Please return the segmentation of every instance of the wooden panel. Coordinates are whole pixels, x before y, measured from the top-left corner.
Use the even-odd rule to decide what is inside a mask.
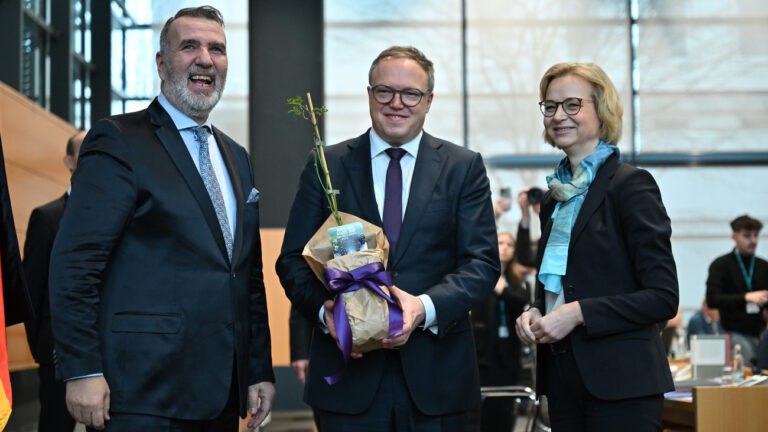
[[[12,372],[29,369],[38,367],[29,349],[26,337],[25,329],[23,324],[18,324],[7,328],[7,332],[9,369]]]
[[[11,185],[10,196],[14,213],[14,218],[17,231],[23,235],[18,239],[23,251],[24,238],[29,220],[29,216],[34,208],[58,198],[65,193],[66,186],[63,187],[50,179],[38,176],[31,172],[14,165],[7,163],[6,168],[9,184]],[[5,139],[3,144],[5,147]]]
[[[290,366],[289,326],[290,304],[281,285],[275,270],[275,264],[280,251],[285,229],[269,228],[261,230],[262,242],[262,252],[265,283],[266,287],[272,346],[272,357],[274,366]]]
[[[687,429],[692,430],[695,423],[695,412],[692,400],[686,399],[665,398],[663,410],[663,424],[664,430],[683,430]]]
[[[26,169],[42,177],[46,177],[58,183],[60,188],[66,188],[69,180],[69,174],[62,162],[67,139],[77,131],[69,124],[45,110],[14,90],[0,83],[0,130],[2,134],[4,155],[7,165],[15,165]]]
[[[696,431],[701,432],[742,431],[768,431],[768,386],[761,386],[757,387],[700,387],[694,388],[694,399],[696,414]]]
[[[69,172],[62,163],[67,139],[75,133],[75,128],[32,102],[0,81],[0,128],[13,213],[20,245],[23,249],[28,219],[33,208],[50,201],[64,193],[69,181]],[[9,369],[13,371],[34,368],[35,364],[28,347],[23,325],[18,325],[7,328],[8,341]]]

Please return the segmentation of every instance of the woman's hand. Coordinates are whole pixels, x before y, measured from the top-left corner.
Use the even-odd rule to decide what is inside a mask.
[[[497,295],[501,295],[504,290],[508,285],[506,278],[502,275],[497,282],[496,287],[495,285],[494,291]]]
[[[583,316],[579,302],[570,302],[562,305],[535,322],[531,324],[530,329],[538,343],[553,343],[561,340],[571,333],[575,327],[584,323]]]
[[[515,330],[518,337],[524,344],[532,345],[537,343],[536,337],[531,328],[534,325],[539,322],[542,318],[540,311],[536,308],[530,308],[518,317],[516,321]]]

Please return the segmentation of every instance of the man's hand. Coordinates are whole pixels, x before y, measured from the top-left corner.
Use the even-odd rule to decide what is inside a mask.
[[[273,383],[264,381],[248,387],[248,410],[252,418],[248,421],[247,428],[254,429],[260,426],[272,408],[272,403],[275,396],[275,388]]]
[[[305,384],[309,365],[309,359],[302,359],[291,362],[291,366],[297,377],[299,381],[303,384]]]
[[[761,290],[749,292],[745,294],[745,301],[755,303],[761,306],[765,306],[768,301],[768,290]]]
[[[332,300],[326,300],[324,304],[324,308],[325,324],[330,334],[336,342],[337,346],[341,347],[340,346],[334,321],[334,308],[335,302]],[[353,351],[349,356],[353,359],[358,359],[363,357],[362,353]]]
[[[519,206],[521,210],[521,219],[520,223],[527,227],[530,225],[530,217],[531,219],[530,211],[531,205],[528,199],[528,192],[530,188],[528,186],[524,186],[520,191],[517,196],[517,201]]]
[[[74,379],[66,382],[66,403],[68,411],[76,421],[84,424],[88,427],[98,430],[103,430],[105,427],[105,422],[109,420],[110,391],[107,382],[103,376],[96,376],[84,378]]]
[[[516,321],[515,330],[518,337],[522,342],[529,345],[537,344],[536,337],[531,329],[531,326],[539,322],[542,318],[540,311],[536,308],[530,308],[519,316]]]
[[[510,200],[506,198],[500,197],[495,201],[493,205],[494,215],[495,219],[499,219],[503,213],[507,212],[511,207]]]
[[[402,309],[403,317],[403,331],[400,336],[393,338],[386,338],[382,341],[384,348],[396,348],[405,344],[408,340],[411,334],[418,325],[424,322],[426,314],[424,306],[419,298],[399,289],[395,286],[390,286],[389,290],[392,296],[398,303]]]
[[[543,317],[535,323],[531,325],[530,330],[534,335],[538,343],[553,343],[561,340],[567,336],[575,327],[584,323],[583,316],[579,302],[570,302],[562,305]]]

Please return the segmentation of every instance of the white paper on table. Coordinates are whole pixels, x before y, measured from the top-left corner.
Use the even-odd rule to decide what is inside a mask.
[[[708,336],[696,335],[691,336],[691,366],[724,366],[727,364],[728,350],[728,340],[727,336],[721,335]]]

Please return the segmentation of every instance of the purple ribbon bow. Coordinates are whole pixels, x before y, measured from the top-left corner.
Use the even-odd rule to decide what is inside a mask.
[[[374,262],[354,269],[349,272],[333,269],[326,269],[324,273],[330,290],[335,296],[334,317],[334,323],[342,353],[345,366],[348,362],[352,348],[352,334],[342,294],[356,291],[365,288],[369,289],[385,299],[389,306],[389,326],[388,337],[392,338],[402,335],[403,323],[402,311],[397,302],[381,289],[379,285],[390,286],[394,285],[391,275],[385,270],[382,262]],[[335,384],[343,377],[344,369],[334,375],[323,377],[329,385]]]

